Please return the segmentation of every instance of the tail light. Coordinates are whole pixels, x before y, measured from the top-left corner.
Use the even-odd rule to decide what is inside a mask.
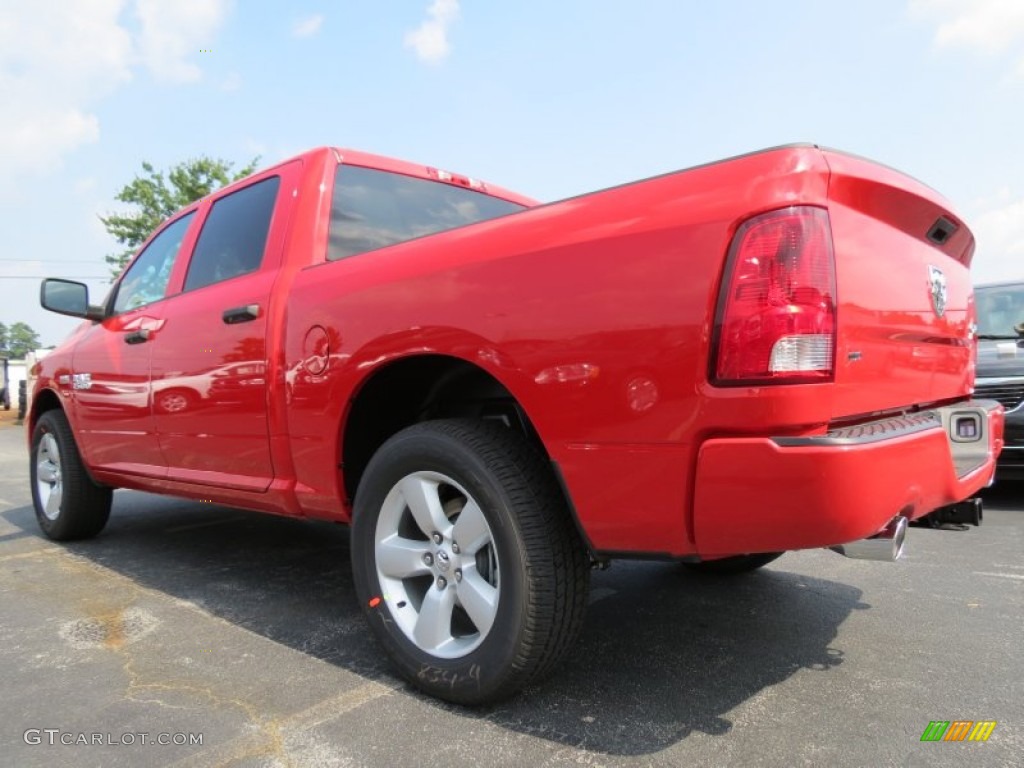
[[[968,296],[967,313],[967,341],[971,348],[970,360],[968,373],[971,390],[973,393],[977,374],[978,351],[979,351],[977,307],[973,290]]]
[[[828,213],[822,208],[800,206],[764,213],[742,224],[734,236],[728,256],[717,308],[711,370],[713,383],[723,385],[787,383],[814,383],[833,379],[836,329],[835,290],[835,264]]]

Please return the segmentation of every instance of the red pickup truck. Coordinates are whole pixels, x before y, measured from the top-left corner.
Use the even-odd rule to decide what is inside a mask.
[[[287,515],[350,523],[355,586],[374,632],[406,678],[434,695],[465,704],[497,699],[540,677],[563,657],[581,627],[591,567],[617,557],[667,557],[710,572],[754,570],[789,550],[829,546],[850,555],[892,560],[901,553],[906,522],[969,498],[990,481],[1004,431],[1001,405],[972,399],[976,326],[969,271],[974,237],[941,196],[905,175],[846,154],[802,144],[767,150],[546,205],[459,174],[348,150],[318,148],[233,184],[175,214],[141,249],[101,306],[90,306],[85,285],[57,279],[42,283],[42,305],[86,321],[39,365],[28,424],[32,491],[40,527],[53,540],[93,537],[107,521],[113,488],[141,489]]]

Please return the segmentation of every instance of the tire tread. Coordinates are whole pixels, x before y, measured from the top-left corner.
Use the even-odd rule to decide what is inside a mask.
[[[526,609],[524,638],[507,681],[493,698],[504,698],[547,674],[562,661],[577,639],[583,623],[588,594],[590,566],[586,550],[565,507],[565,500],[546,461],[532,445],[505,426],[466,419],[438,422],[426,422],[418,426],[439,430],[471,448],[491,467],[515,507],[521,511],[518,520],[527,553],[528,576],[531,582]]]

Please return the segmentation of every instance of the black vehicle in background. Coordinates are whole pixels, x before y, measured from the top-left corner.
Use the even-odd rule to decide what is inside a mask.
[[[4,358],[0,358],[0,403],[4,410],[10,410],[11,406],[11,401],[10,382],[8,373],[8,359]]]
[[[1024,479],[1024,382],[1024,281],[977,286],[975,292],[978,321],[978,353],[975,397],[999,400],[1006,410],[1005,446],[998,460],[997,479]]]

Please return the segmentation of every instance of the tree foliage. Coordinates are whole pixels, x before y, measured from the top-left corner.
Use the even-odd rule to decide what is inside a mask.
[[[100,219],[107,231],[125,250],[105,256],[114,279],[119,275],[127,262],[139,247],[164,220],[183,207],[232,182],[251,174],[255,170],[259,157],[232,175],[233,162],[201,156],[174,165],[166,172],[156,170],[151,163],[142,162],[143,173],[137,176],[116,195],[115,200],[135,206],[137,210],[124,214],[111,214]]]
[[[0,321],[0,357],[5,357],[11,359],[22,359],[29,353],[39,348],[40,343],[38,334],[27,324],[23,322],[15,322],[9,327]]]

